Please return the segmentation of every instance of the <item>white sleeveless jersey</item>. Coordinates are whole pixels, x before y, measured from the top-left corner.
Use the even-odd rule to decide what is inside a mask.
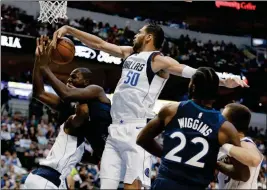
[[[153,109],[154,105],[160,94],[167,80],[156,75],[152,70],[151,65],[151,61],[152,57],[156,54],[160,54],[160,51],[154,51],[150,52],[143,52],[130,55],[124,62],[121,77],[114,92],[111,110],[111,115],[113,120],[141,119],[152,118],[154,117]]]
[[[250,173],[250,177],[248,181],[247,182],[237,181],[232,179],[220,172],[219,173],[218,175],[219,189],[258,189],[257,183],[257,179],[260,171],[261,162],[257,167],[249,167]],[[251,143],[255,144],[250,138],[246,137],[245,137],[240,140],[242,141],[251,142]],[[219,160],[220,160],[224,159],[227,155],[221,152],[219,153],[220,157]]]
[[[65,179],[70,173],[72,169],[81,159],[84,152],[85,146],[84,138],[80,138],[66,134],[64,131],[64,122],[60,127],[60,131],[53,146],[50,151],[48,155],[44,160],[40,161],[40,165],[47,166],[52,168],[56,170],[60,173],[61,173],[61,179]]]

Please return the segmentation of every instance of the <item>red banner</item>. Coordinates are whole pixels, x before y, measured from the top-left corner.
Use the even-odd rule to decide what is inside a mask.
[[[215,1],[215,4],[217,8],[224,7],[234,8],[238,10],[243,9],[241,10],[246,10],[255,11],[256,9],[256,5],[255,5],[250,2],[243,2],[227,1]]]

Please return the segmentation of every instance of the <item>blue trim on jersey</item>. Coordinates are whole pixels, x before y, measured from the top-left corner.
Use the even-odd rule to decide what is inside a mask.
[[[153,72],[151,64],[152,64],[151,61],[152,61],[152,57],[156,55],[154,54],[162,54],[159,52],[153,52],[149,57],[147,61],[147,63],[146,72],[149,84],[150,85],[156,73]]]
[[[41,165],[41,166],[31,172],[32,174],[41,176],[42,177],[46,179],[52,183],[56,186],[59,187],[61,183],[60,177],[61,175],[58,171],[50,167]]]
[[[105,111],[110,111],[111,107],[111,105],[103,103],[100,102],[99,104],[99,108],[103,109]]]
[[[202,107],[197,104],[192,100],[188,101],[190,102],[197,108],[204,112],[217,113],[221,111],[217,111],[214,109],[208,110],[210,109],[206,109]]]

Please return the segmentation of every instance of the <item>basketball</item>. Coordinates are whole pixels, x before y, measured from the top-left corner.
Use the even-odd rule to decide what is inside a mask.
[[[75,54],[75,48],[74,43],[68,38],[64,37],[57,39],[57,44],[56,48],[51,50],[51,58],[52,62],[56,63],[57,64],[62,65],[70,63],[73,59]]]

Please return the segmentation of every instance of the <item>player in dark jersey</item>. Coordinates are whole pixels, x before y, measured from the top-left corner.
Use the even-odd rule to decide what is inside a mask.
[[[88,106],[90,120],[84,121],[82,129],[76,131],[84,135],[90,144],[93,150],[93,156],[87,156],[91,154],[84,153],[87,160],[87,162],[98,164],[102,155],[108,133],[108,127],[112,121],[110,114],[111,102],[107,97],[102,87],[95,85],[90,85],[90,81],[91,73],[89,69],[85,68],[78,68],[72,71],[67,81],[67,84],[61,83],[51,71],[48,66],[50,59],[48,50],[40,56],[39,65],[35,64],[33,72],[33,96],[37,99],[55,110],[59,111],[59,120],[60,124],[66,121],[70,115],[74,114],[75,109],[71,105],[72,102],[77,103],[75,102],[86,103]],[[58,95],[53,94],[45,91],[42,74],[47,79]],[[42,43],[48,42],[48,38],[42,36],[41,39],[37,39],[37,47],[42,48]],[[35,53],[38,54],[38,48]],[[36,59],[37,62],[38,57]]]
[[[220,112],[213,109],[212,106],[216,98],[219,85],[219,79],[215,72],[212,68],[207,68],[203,67],[198,69],[191,79],[189,86],[189,95],[192,100],[179,102],[167,105],[160,110],[156,118],[150,121],[144,129],[140,133],[137,139],[137,143],[150,153],[158,157],[161,157],[162,161],[159,169],[159,173],[151,189],[205,189],[213,178],[216,166],[219,149],[224,143],[231,143],[240,147],[240,141],[235,128],[230,122],[226,121]],[[238,162],[234,165],[235,169],[232,173],[233,177],[244,181],[248,180],[249,175],[248,167]],[[163,147],[157,143],[154,138],[164,131]],[[245,170],[248,172],[241,173]]]

